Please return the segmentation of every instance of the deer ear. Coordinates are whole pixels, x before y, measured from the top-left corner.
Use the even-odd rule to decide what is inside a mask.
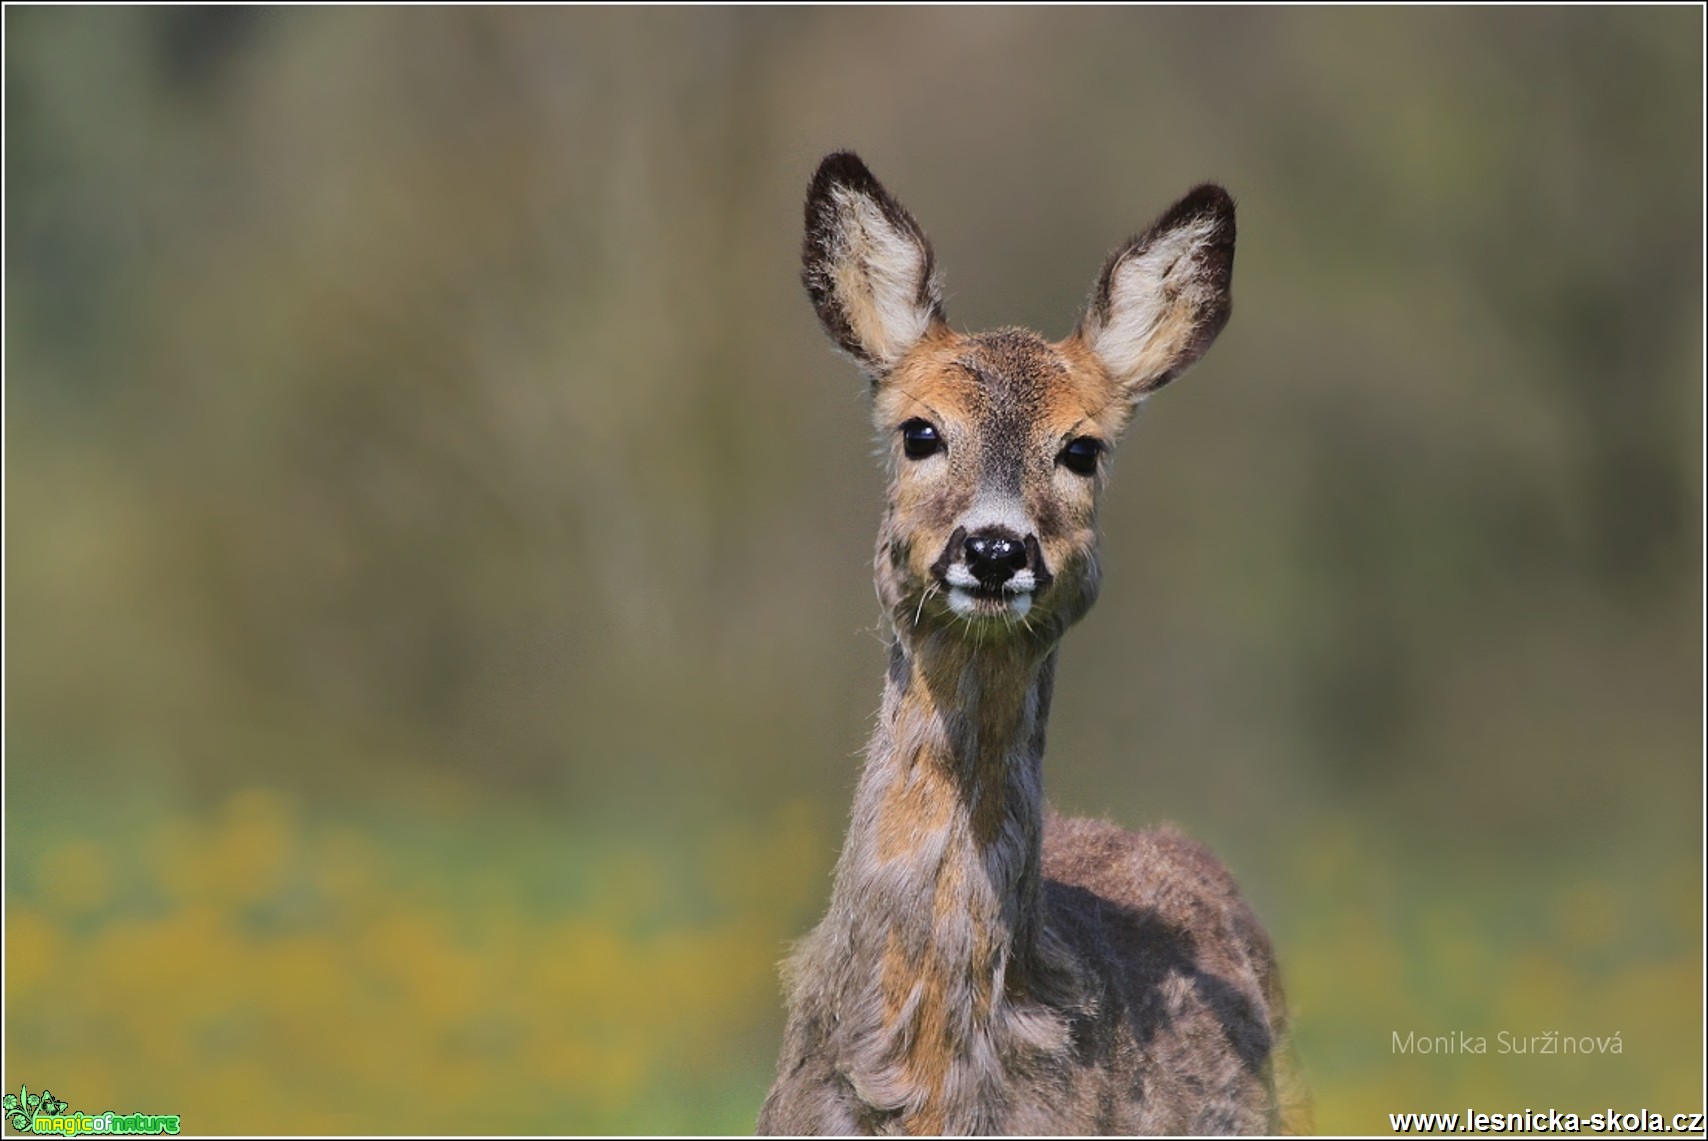
[[[825,157],[811,183],[806,201],[802,280],[830,337],[856,358],[875,380],[885,374],[943,317],[941,287],[935,275],[933,250],[920,225],[878,182],[853,152],[838,152]]]
[[[1234,203],[1225,190],[1207,183],[1194,189],[1142,233],[1115,252],[1106,263],[1077,335],[1101,361],[1129,399],[1136,402],[1189,369],[1209,347],[1228,320],[1231,310],[1230,284],[1235,242]]]

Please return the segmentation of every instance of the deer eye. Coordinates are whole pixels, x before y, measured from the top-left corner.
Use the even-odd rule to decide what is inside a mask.
[[[1098,459],[1104,448],[1103,442],[1091,437],[1079,437],[1069,442],[1063,449],[1057,460],[1076,474],[1090,476],[1096,474]]]
[[[941,450],[944,445],[936,428],[924,420],[915,418],[904,423],[900,428],[903,436],[904,452],[908,459],[917,460],[931,456]]]

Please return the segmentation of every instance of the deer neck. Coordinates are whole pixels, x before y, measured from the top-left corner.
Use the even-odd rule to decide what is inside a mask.
[[[899,925],[898,938],[909,953],[930,951],[947,919],[964,918],[968,945],[997,942],[1019,951],[1035,936],[1042,829],[1042,758],[1055,663],[1054,651],[1015,643],[979,647],[941,632],[893,645],[879,724],[869,747],[848,846],[858,858],[853,886],[879,888],[884,905],[865,917],[887,933]]]
[[[1044,934],[1041,871],[1042,799],[1041,764],[1055,665],[1055,648],[1013,639],[977,647],[945,631],[894,643],[878,730],[873,736],[838,871],[824,947],[847,959],[836,1019],[861,1045],[849,1074],[868,1104],[903,1111],[910,1129],[989,1128],[991,1123],[958,1118],[944,1087],[971,1093],[995,1074],[965,1071],[975,1058],[1007,1053],[1004,1034],[1032,1037],[1057,1033],[1016,1013],[1025,998],[1049,989],[1053,954]]]

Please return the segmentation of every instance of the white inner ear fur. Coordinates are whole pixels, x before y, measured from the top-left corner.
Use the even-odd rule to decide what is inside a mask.
[[[893,225],[876,202],[867,196],[838,186],[831,191],[839,219],[837,230],[839,245],[832,258],[836,296],[860,344],[877,365],[888,370],[926,334],[939,288],[935,281],[930,283],[927,303],[920,303],[921,286],[926,270],[926,252],[913,235]]]
[[[1212,297],[1198,265],[1198,249],[1215,233],[1216,219],[1201,219],[1159,235],[1143,250],[1124,257],[1115,269],[1110,287],[1107,319],[1099,323],[1094,316],[1087,333],[1089,344],[1116,380],[1139,397],[1153,380],[1175,367],[1192,338],[1200,311]]]

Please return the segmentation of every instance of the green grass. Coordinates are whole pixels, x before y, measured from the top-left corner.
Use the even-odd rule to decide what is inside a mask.
[[[305,810],[284,794],[256,789],[208,813],[104,807],[21,818],[8,835],[7,1086],[49,1087],[80,1111],[182,1113],[186,1131],[748,1133],[769,1080],[781,1018],[774,963],[820,908],[837,836],[805,809],[697,835],[649,835],[454,797],[443,812]],[[1389,1111],[1695,1109],[1701,1063],[1700,882],[1695,869],[1643,856],[1542,866],[1477,862],[1473,854],[1434,853],[1331,824],[1310,830],[1281,864],[1284,897],[1271,921],[1295,1016],[1296,1046],[1322,1131],[1384,1130]],[[1619,1054],[1501,1055],[1497,1035],[1619,1036]],[[1396,1053],[1394,1033],[1485,1037],[1488,1055]]]

